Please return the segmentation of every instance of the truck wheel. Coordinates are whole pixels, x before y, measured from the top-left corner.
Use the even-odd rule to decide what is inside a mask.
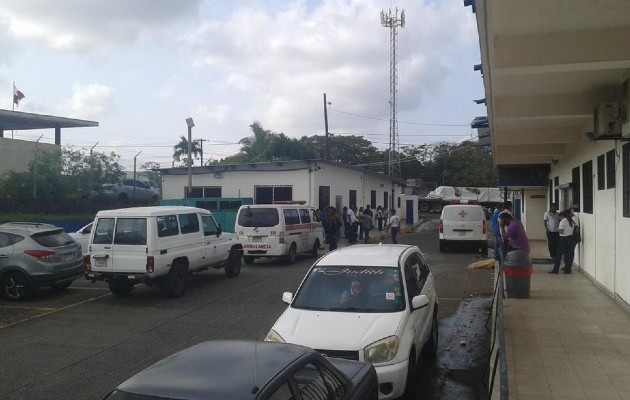
[[[131,292],[133,288],[133,284],[131,281],[111,279],[108,283],[111,293],[118,297],[126,296]]]
[[[320,246],[319,239],[317,239],[314,244],[311,252],[311,256],[314,258],[317,258],[318,256],[318,251]]]
[[[286,262],[289,264],[293,264],[296,262],[297,256],[297,252],[295,243],[292,243],[290,247],[289,252],[286,257]]]
[[[230,251],[227,262],[225,268],[225,272],[228,277],[231,278],[238,276],[240,272],[241,268],[241,254],[238,248],[234,247]]]
[[[434,203],[432,206],[432,211],[436,213],[440,213],[442,211],[443,207],[444,206],[440,203]]]
[[[252,265],[254,263],[255,257],[251,256],[243,256],[243,260],[245,264],[250,265]]]
[[[177,298],[183,295],[185,290],[187,277],[188,277],[187,268],[183,265],[179,263],[175,263],[171,268],[168,274],[165,278],[164,287],[169,297],[173,298]]]
[[[428,213],[430,211],[430,207],[428,203],[421,202],[419,205],[419,211],[424,213]]]

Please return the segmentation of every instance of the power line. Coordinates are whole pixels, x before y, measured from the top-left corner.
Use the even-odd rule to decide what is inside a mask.
[[[405,121],[398,121],[399,124],[405,124],[423,126],[430,126],[453,127],[470,127],[470,124],[445,124],[429,123],[425,123]],[[328,110],[339,113],[363,118],[381,121],[388,121],[387,119],[383,118],[370,116],[354,113],[339,110],[329,107]]]

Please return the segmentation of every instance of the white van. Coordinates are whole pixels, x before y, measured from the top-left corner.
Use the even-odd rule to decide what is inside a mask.
[[[471,204],[457,204],[455,205],[447,205],[443,208],[440,219],[439,232],[439,247],[441,252],[446,251],[448,246],[468,246],[477,248],[482,252],[487,251],[487,224],[486,215],[481,205]]]
[[[242,205],[239,209],[235,224],[235,231],[243,248],[243,261],[247,264],[252,264],[256,258],[269,257],[282,257],[289,263],[294,263],[298,253],[310,253],[313,257],[317,257],[319,248],[324,244],[324,230],[317,211],[303,202],[289,202],[281,204]]]
[[[189,274],[212,268],[223,268],[228,277],[236,277],[241,271],[241,246],[234,234],[222,232],[211,213],[207,210],[193,207],[175,206],[156,206],[154,207],[137,207],[99,211],[95,217],[88,244],[88,254],[84,258],[85,278],[91,281],[107,281],[112,293],[118,296],[127,295],[137,283],[160,286],[173,298],[183,295]]]

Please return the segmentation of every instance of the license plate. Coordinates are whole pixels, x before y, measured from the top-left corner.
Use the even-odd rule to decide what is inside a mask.
[[[458,232],[459,236],[466,236],[467,233],[462,231]]]
[[[107,263],[106,259],[95,259],[95,267],[99,268],[103,268],[107,267]]]
[[[74,259],[75,258],[75,254],[67,254],[65,255],[64,256],[64,261],[70,261]]]
[[[260,236],[253,236],[252,239],[253,242],[260,242],[262,241],[262,237]]]

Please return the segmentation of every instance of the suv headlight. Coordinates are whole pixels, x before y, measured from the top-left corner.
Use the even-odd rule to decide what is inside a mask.
[[[399,338],[396,336],[391,336],[373,343],[364,349],[364,357],[365,361],[374,364],[387,362],[393,359],[396,355],[399,345]]]
[[[286,343],[284,339],[274,330],[273,329],[269,331],[265,338],[265,341],[273,342]]]

